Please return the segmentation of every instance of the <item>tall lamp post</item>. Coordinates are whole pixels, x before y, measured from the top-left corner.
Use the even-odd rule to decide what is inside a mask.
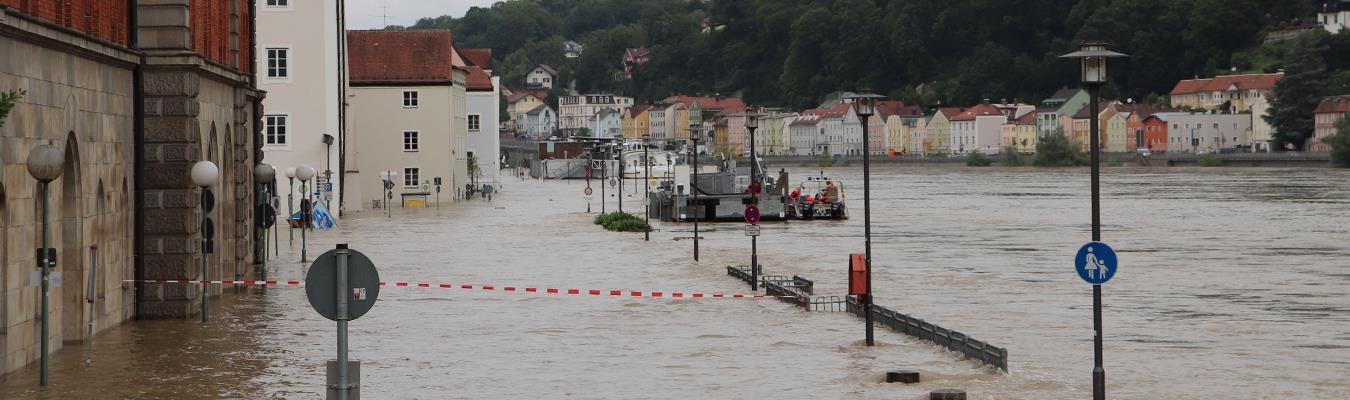
[[[204,160],[194,164],[190,172],[191,178],[194,184],[201,188],[201,203],[202,267],[201,273],[202,289],[202,322],[207,322],[209,318],[208,286],[205,282],[209,279],[208,270],[208,254],[213,253],[213,244],[214,226],[209,214],[214,209],[214,197],[209,187],[216,184],[219,178],[219,170],[213,162]]]
[[[62,175],[65,161],[62,151],[56,147],[49,144],[43,144],[31,149],[26,161],[28,173],[39,182],[40,194],[42,201],[42,247],[39,251],[38,261],[41,274],[41,306],[40,347],[41,354],[40,361],[40,386],[46,387],[48,383],[49,341],[49,293],[50,269],[55,263],[55,250],[50,248],[49,235],[49,209],[48,184]]]
[[[1091,197],[1092,242],[1101,242],[1100,205],[1100,182],[1099,178],[1100,162],[1098,99],[1100,89],[1107,79],[1106,62],[1108,58],[1128,57],[1124,54],[1107,50],[1104,42],[1094,41],[1084,41],[1078,51],[1060,57],[1081,59],[1081,84],[1088,90],[1090,97],[1089,105],[1090,109],[1089,127],[1090,133]],[[1098,400],[1105,400],[1105,375],[1103,365],[1103,341],[1101,306],[1101,284],[1093,284],[1094,342],[1093,399]]]
[[[650,134],[642,134],[643,143],[644,157],[643,161],[644,167],[644,189],[645,221],[649,226],[650,222],[650,214],[651,209],[650,198],[650,188],[651,172],[650,167],[651,161],[649,153],[650,143]],[[644,241],[650,241],[650,229],[644,230]]]
[[[755,145],[755,133],[758,127],[758,114],[751,113],[745,115],[745,126],[749,134],[750,150],[750,180],[749,189],[751,196],[751,203],[758,207],[759,176],[757,171],[758,167],[757,157]],[[751,270],[751,291],[758,290],[760,266],[757,261],[757,241],[758,235],[751,236],[752,241]]]
[[[702,124],[697,121],[691,121],[689,124],[690,137],[693,143],[692,150],[692,167],[693,171],[689,189],[694,201],[694,207],[685,207],[694,209],[691,213],[693,216],[693,251],[694,261],[699,262],[699,230],[698,223],[699,217],[698,208],[698,191],[697,186],[699,169],[698,165],[699,153],[698,147],[702,133],[700,130]]]
[[[297,168],[296,166],[290,166],[285,169],[285,174],[288,179],[288,185],[289,191],[287,199],[288,211],[286,217],[288,221],[294,213],[294,201],[293,201],[295,185],[294,184]],[[288,222],[289,232],[289,243],[292,249],[293,248],[294,236],[294,226]]]
[[[267,230],[270,220],[274,224],[275,216],[274,210],[270,206],[270,186],[275,180],[276,171],[274,167],[268,164],[263,163],[255,167],[254,174],[257,181],[262,187],[261,200],[257,212],[259,213],[256,226],[261,232],[261,236],[263,240],[262,250],[261,268],[258,275],[259,279],[265,281],[267,274],[266,252],[268,240]],[[273,215],[266,215],[269,213]]]
[[[855,113],[862,121],[863,144],[864,206],[865,260],[866,276],[866,290],[864,308],[866,331],[866,346],[874,346],[872,305],[873,301],[871,275],[872,267],[870,225],[870,153],[868,135],[868,127],[871,116],[875,114],[875,102],[884,96],[873,94],[866,90],[863,90],[846,98],[853,100]]]
[[[306,234],[307,228],[310,224],[311,214],[313,206],[310,197],[307,193],[313,193],[307,186],[308,182],[315,176],[316,172],[314,168],[307,165],[302,165],[296,168],[296,177],[301,180],[301,193],[302,197],[301,218],[300,226],[302,241],[301,262],[307,262],[307,243]]]

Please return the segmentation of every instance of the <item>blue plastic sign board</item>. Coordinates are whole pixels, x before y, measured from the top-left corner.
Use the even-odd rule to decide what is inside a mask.
[[[1075,267],[1078,274],[1087,283],[1096,285],[1104,283],[1113,278],[1118,268],[1117,258],[1113,249],[1103,242],[1089,242],[1080,248],[1075,258]]]

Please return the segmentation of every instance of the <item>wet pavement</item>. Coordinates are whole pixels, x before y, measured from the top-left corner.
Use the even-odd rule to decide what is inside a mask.
[[[1091,288],[1072,271],[1073,252],[1090,238],[1087,170],[924,168],[885,166],[873,170],[874,289],[878,303],[1009,349],[1009,373],[997,372],[930,344],[878,327],[876,348],[864,348],[861,320],[843,313],[805,312],[774,300],[616,298],[431,288],[384,288],[374,309],[351,324],[352,358],[363,361],[364,398],[742,398],[761,397],[918,399],[937,388],[964,388],[976,399],[1090,398],[1092,359]],[[1342,171],[1253,169],[1106,169],[1103,178],[1103,238],[1118,251],[1122,267],[1104,290],[1108,395],[1114,398],[1350,398],[1350,299],[1348,174]],[[343,241],[372,258],[386,281],[673,292],[742,293],[749,288],[725,275],[726,264],[749,264],[749,241],[737,223],[703,224],[702,262],[692,262],[688,225],[659,224],[649,243],[639,234],[606,232],[590,222],[581,182],[508,180],[492,202],[473,201],[430,209],[396,209],[391,219],[374,210],[350,216],[336,230],[309,235],[311,257]],[[36,365],[10,374],[0,386],[0,398],[323,398],[323,361],[335,357],[334,324],[311,310],[301,288],[235,289],[213,305],[212,321],[140,321],[112,328],[87,345],[73,344],[54,356],[50,389],[38,390]],[[849,190],[850,221],[766,222],[758,247],[767,275],[802,275],[816,281],[816,295],[843,295],[847,253],[863,251],[861,170],[855,167],[826,170]],[[307,265],[299,262],[300,240],[287,244],[285,227],[273,276],[300,280]],[[880,383],[887,369],[916,368],[924,382],[912,385]],[[640,195],[625,199],[625,210],[639,209]]]

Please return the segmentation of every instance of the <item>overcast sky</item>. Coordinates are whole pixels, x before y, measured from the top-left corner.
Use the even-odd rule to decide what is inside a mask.
[[[376,29],[383,28],[385,19],[380,16],[388,14],[387,25],[413,25],[419,18],[449,15],[458,18],[463,16],[469,8],[476,6],[488,7],[500,0],[346,0],[348,29]]]

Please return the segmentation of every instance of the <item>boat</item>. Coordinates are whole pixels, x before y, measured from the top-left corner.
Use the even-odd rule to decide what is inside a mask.
[[[845,203],[846,195],[841,183],[823,176],[809,177],[788,193],[786,204],[786,218],[807,220],[816,219],[847,219],[848,215]]]

